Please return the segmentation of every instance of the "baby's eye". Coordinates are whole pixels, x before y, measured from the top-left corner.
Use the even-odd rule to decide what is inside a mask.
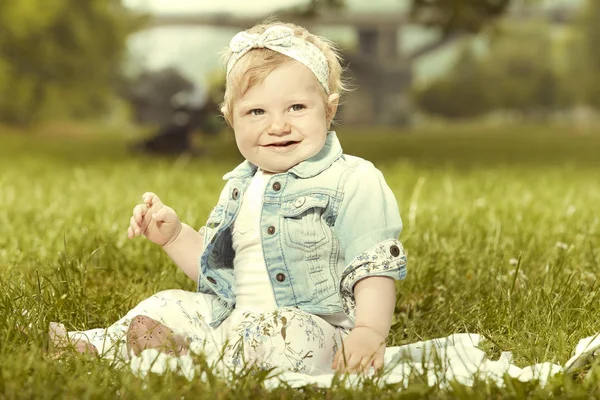
[[[292,111],[300,111],[304,109],[305,107],[304,105],[300,104],[295,104],[290,107],[291,112]]]
[[[254,115],[262,115],[264,114],[264,110],[262,109],[253,109],[249,111],[249,114]]]

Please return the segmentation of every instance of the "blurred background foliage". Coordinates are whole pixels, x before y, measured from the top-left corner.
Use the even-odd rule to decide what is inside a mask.
[[[573,102],[572,93],[561,84],[570,81],[570,77],[560,75],[553,66],[551,44],[546,25],[529,25],[524,27],[514,27],[500,35],[490,39],[486,50],[478,52],[470,42],[464,43],[457,61],[446,75],[420,88],[415,88],[414,93],[418,108],[430,113],[451,118],[477,117],[498,109],[521,111],[530,115],[538,115],[561,107]]]
[[[486,48],[478,51],[473,40],[464,41],[460,56],[446,75],[434,81],[413,90],[413,95],[417,108],[427,113],[450,118],[478,117],[499,110],[518,113],[524,117],[547,119],[551,114],[586,105],[600,110],[600,54],[597,50],[600,39],[600,2],[589,1],[568,32],[557,38],[550,23],[523,23],[505,21],[482,35]]]
[[[115,92],[122,78],[121,71],[122,62],[125,56],[127,36],[143,25],[143,18],[135,15],[118,0],[0,0],[0,94],[0,120],[6,123],[20,125],[60,116],[80,118],[108,112],[115,98]]]
[[[457,35],[461,48],[460,55],[446,74],[433,80],[412,85],[410,95],[414,108],[424,115],[451,119],[479,117],[495,113],[506,113],[524,118],[542,119],[580,107],[600,108],[600,53],[596,50],[600,39],[600,1],[589,0],[577,19],[569,24],[566,34],[555,35],[551,24],[542,22],[526,23],[500,18],[516,3],[536,3],[536,0],[412,0],[410,14],[414,23],[438,30],[440,37]],[[187,85],[173,70],[158,74],[140,70],[134,75],[125,73],[128,37],[143,27],[148,18],[124,6],[120,0],[7,0],[0,3],[0,119],[4,124],[25,125],[49,119],[71,118],[82,119],[110,114],[118,108],[119,100],[126,99],[134,108],[140,78],[163,80],[169,75],[168,93]],[[344,0],[312,0],[296,11],[312,16],[326,9],[339,9],[345,6]],[[222,85],[222,76],[213,78],[212,87]],[[219,89],[209,88],[211,95],[218,101]],[[166,99],[155,107],[167,107]]]

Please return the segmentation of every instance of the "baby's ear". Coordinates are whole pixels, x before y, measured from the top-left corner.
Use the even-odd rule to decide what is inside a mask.
[[[233,124],[231,119],[232,117],[232,116],[228,114],[228,109],[226,106],[222,106],[220,109],[221,113],[225,120],[228,125],[233,128]]]
[[[337,93],[333,93],[328,96],[327,105],[327,125],[329,129],[329,127],[335,116],[337,111],[340,96]]]

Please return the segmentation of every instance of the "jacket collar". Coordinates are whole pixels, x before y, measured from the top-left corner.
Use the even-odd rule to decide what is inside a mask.
[[[342,148],[335,132],[330,130],[327,135],[326,141],[322,149],[314,156],[298,164],[287,171],[287,173],[291,173],[301,178],[310,178],[317,175],[331,166],[342,154]],[[258,167],[246,160],[234,169],[223,176],[223,180],[229,180],[235,178],[241,179],[254,175]]]

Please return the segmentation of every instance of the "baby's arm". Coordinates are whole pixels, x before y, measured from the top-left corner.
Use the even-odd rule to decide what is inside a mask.
[[[343,342],[343,348],[335,356],[332,368],[342,371],[353,372],[372,366],[378,369],[382,368],[385,350],[385,341],[389,332],[395,306],[395,279],[404,279],[406,259],[402,246],[398,239],[402,225],[396,200],[391,190],[380,172],[371,163],[362,163],[357,166],[344,185],[344,196],[334,226],[334,232],[345,256],[346,266],[341,272],[340,290],[344,309],[355,321],[355,327]]]
[[[178,265],[186,275],[196,282],[198,281],[199,270],[198,263],[199,258],[203,250],[203,238],[200,233],[188,225],[182,223],[182,228],[178,236],[172,241],[164,245],[163,248],[176,265]]]
[[[203,248],[203,238],[201,234],[186,224],[181,223],[175,211],[171,208],[163,204],[159,197],[155,193],[147,192],[142,197],[143,203],[135,206],[128,230],[128,237],[132,238],[143,235],[152,242],[160,245],[170,257],[182,270],[186,275],[196,282],[198,281],[198,260]]]
[[[388,335],[391,326],[396,300],[396,295],[395,282],[393,278],[376,276],[364,278],[355,284],[354,291],[356,306],[356,312],[355,329],[359,327],[365,327],[377,333],[385,339]]]
[[[374,276],[365,278],[357,282],[354,287],[354,295],[356,303],[356,314],[355,327],[344,341],[342,349],[336,354],[332,365],[332,369],[348,372],[365,371],[372,366],[377,370],[381,369],[383,365],[386,341],[390,328],[395,306],[396,296],[394,278]]]

